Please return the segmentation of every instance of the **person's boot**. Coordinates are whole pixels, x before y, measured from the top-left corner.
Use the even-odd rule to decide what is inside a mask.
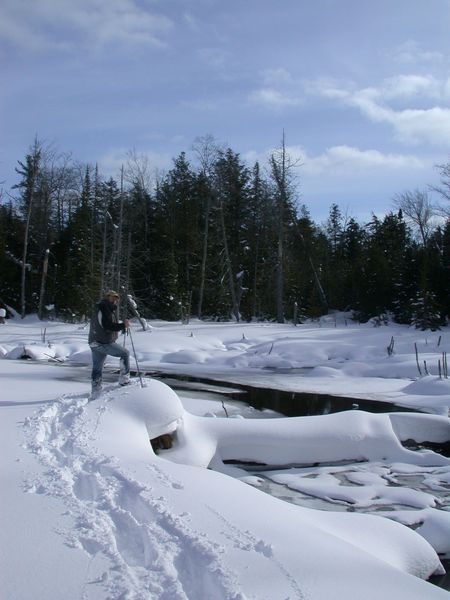
[[[129,370],[129,365],[125,366],[124,360],[122,358],[120,361],[120,371],[119,378],[118,382],[120,386],[125,386],[131,383],[130,377]]]
[[[128,385],[132,382],[131,381],[129,374],[124,374],[119,376],[119,385],[124,386]]]
[[[92,384],[91,394],[89,400],[91,401],[96,399],[100,397],[101,396],[102,388],[102,382],[100,381],[93,381]]]

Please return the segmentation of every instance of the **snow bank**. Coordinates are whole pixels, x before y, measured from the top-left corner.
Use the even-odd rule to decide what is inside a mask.
[[[145,381],[144,387],[134,387],[131,397],[127,394],[125,403],[119,403],[119,406],[123,412],[134,417],[138,422],[145,423],[149,439],[153,439],[162,435],[173,433],[181,423],[184,410],[181,402],[178,396],[170,387],[154,379]]]
[[[386,459],[422,465],[450,465],[450,460],[431,451],[414,452],[403,447],[393,428],[390,414],[372,414],[357,410],[327,415],[269,420],[249,420],[211,419],[184,413],[177,434],[177,444],[165,455],[172,460],[207,467],[214,456],[216,467],[218,460],[252,461],[270,465],[309,464],[350,460],[382,460]],[[395,422],[406,438],[413,438],[418,429],[420,420],[410,420],[407,415],[396,415]],[[427,421],[423,428],[434,426],[438,433],[427,436],[441,439],[444,430],[449,440],[448,419],[436,416],[433,421]]]
[[[393,521],[373,516],[324,513],[287,504],[229,477],[201,467],[216,453],[236,455],[235,445],[246,452],[255,444],[257,458],[268,458],[263,441],[266,437],[276,460],[297,461],[299,448],[304,450],[308,444],[302,439],[312,427],[308,440],[321,435],[326,447],[342,439],[343,455],[359,455],[356,443],[372,437],[368,447],[376,453],[375,433],[383,433],[379,445],[386,445],[387,426],[378,419],[372,425],[368,414],[356,420],[350,413],[350,434],[346,432],[347,422],[326,418],[308,419],[308,426],[302,426],[302,419],[246,420],[196,417],[183,410],[174,392],[161,383],[146,381],[148,387],[133,386],[108,392],[103,399],[87,404],[85,399],[69,398],[47,407],[27,423],[29,447],[48,468],[39,492],[63,498],[78,523],[70,533],[71,544],[94,556],[102,555],[110,566],[95,582],[95,598],[119,597],[123,594],[138,598],[226,598],[298,598],[361,597],[372,599],[395,592],[397,599],[442,598],[444,593],[419,579],[442,571],[436,552],[419,534]],[[147,429],[167,423],[170,429],[175,422],[174,448],[157,457],[151,449]],[[287,438],[288,451],[282,449],[282,438]],[[314,447],[321,456],[320,443]]]

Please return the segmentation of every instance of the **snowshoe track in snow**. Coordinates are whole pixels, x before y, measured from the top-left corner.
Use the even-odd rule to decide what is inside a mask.
[[[62,499],[74,521],[73,531],[61,532],[70,546],[83,549],[91,556],[90,567],[98,556],[109,561],[110,567],[98,578],[92,581],[87,573],[81,600],[99,598],[137,600],[153,599],[164,600],[197,600],[202,589],[202,598],[214,599],[245,600],[233,575],[221,566],[221,554],[226,549],[208,540],[206,535],[193,531],[189,525],[189,515],[177,515],[167,510],[165,498],[150,487],[135,481],[121,471],[117,459],[98,455],[89,443],[92,433],[92,418],[88,419],[86,409],[88,395],[67,395],[44,407],[25,422],[28,448],[45,467],[44,476],[39,482],[30,477],[25,486],[29,492],[45,494]],[[148,467],[156,487],[169,486],[174,489],[182,489],[180,482],[172,481],[149,461]],[[110,398],[106,392],[99,401],[97,424]],[[199,571],[203,578],[199,582]]]

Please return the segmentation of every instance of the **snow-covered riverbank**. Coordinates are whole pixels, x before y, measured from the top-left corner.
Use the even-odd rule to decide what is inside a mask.
[[[291,419],[221,419],[203,415],[224,414],[217,400],[196,398],[194,393],[184,393],[176,417],[175,447],[156,456],[149,445],[147,402],[137,380],[127,389],[112,389],[97,401],[88,403],[89,382],[68,377],[69,370],[14,359],[24,354],[45,361],[57,358],[73,365],[90,362],[85,327],[55,323],[41,324],[33,319],[9,323],[0,329],[1,433],[7,451],[2,456],[1,588],[11,600],[79,598],[96,600],[110,598],[212,599],[343,598],[449,598],[448,593],[422,580],[441,568],[435,550],[447,552],[445,532],[450,530],[450,512],[436,505],[432,497],[398,488],[409,514],[422,512],[423,536],[385,517],[340,512],[334,513],[311,510],[277,500],[242,482],[249,475],[235,470],[230,475],[205,469],[208,464],[229,473],[225,459],[274,460],[284,463],[363,459],[375,468],[352,473],[354,481],[336,491],[324,470],[323,478],[308,479],[318,492],[340,494],[370,504],[370,494],[390,494],[386,482],[393,471],[423,472],[444,489],[449,485],[450,461],[432,452],[413,452],[402,447],[401,440],[423,436],[444,441],[448,434],[449,379],[439,379],[437,365],[450,339],[450,332],[424,333],[396,326],[379,328],[334,322],[300,326],[192,323],[187,326],[158,322],[145,332],[133,323],[133,338],[140,367],[284,388],[340,394],[395,402],[428,410],[430,415],[373,415],[355,411],[328,416]],[[148,407],[167,406],[169,397],[177,404],[178,398],[163,384],[149,382]],[[311,367],[308,375],[287,375],[267,370]],[[430,375],[418,378],[415,344],[421,361],[426,360]],[[393,335],[394,354],[385,351]]]
[[[137,321],[133,326],[133,337],[137,358],[142,369],[179,373],[284,390],[322,393],[387,401],[440,414],[447,414],[450,403],[450,379],[439,378],[439,364],[443,372],[443,360],[450,347],[450,329],[422,332],[409,327],[397,325],[374,327],[370,324],[355,324],[344,315],[337,315],[296,327],[288,324],[208,323],[194,321],[187,325],[158,321],[152,322],[148,330],[142,331]],[[53,322],[42,323],[30,316],[23,322],[9,322],[0,332],[0,357],[12,359],[25,355],[38,360],[58,360],[68,364],[89,364],[91,359],[87,341],[87,325],[69,325]],[[117,364],[110,357],[106,364]],[[392,343],[392,352],[387,352]]]

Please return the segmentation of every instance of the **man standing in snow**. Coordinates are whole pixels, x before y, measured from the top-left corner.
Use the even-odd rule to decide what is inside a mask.
[[[113,290],[109,290],[103,299],[96,304],[94,310],[90,323],[89,338],[89,343],[92,353],[92,392],[91,399],[95,399],[100,395],[102,387],[102,371],[105,360],[108,355],[120,358],[120,368],[119,385],[125,385],[130,384],[129,352],[126,348],[116,343],[119,331],[126,332],[129,327],[129,322],[127,318],[122,322],[118,321],[117,314],[117,306],[119,294]]]

